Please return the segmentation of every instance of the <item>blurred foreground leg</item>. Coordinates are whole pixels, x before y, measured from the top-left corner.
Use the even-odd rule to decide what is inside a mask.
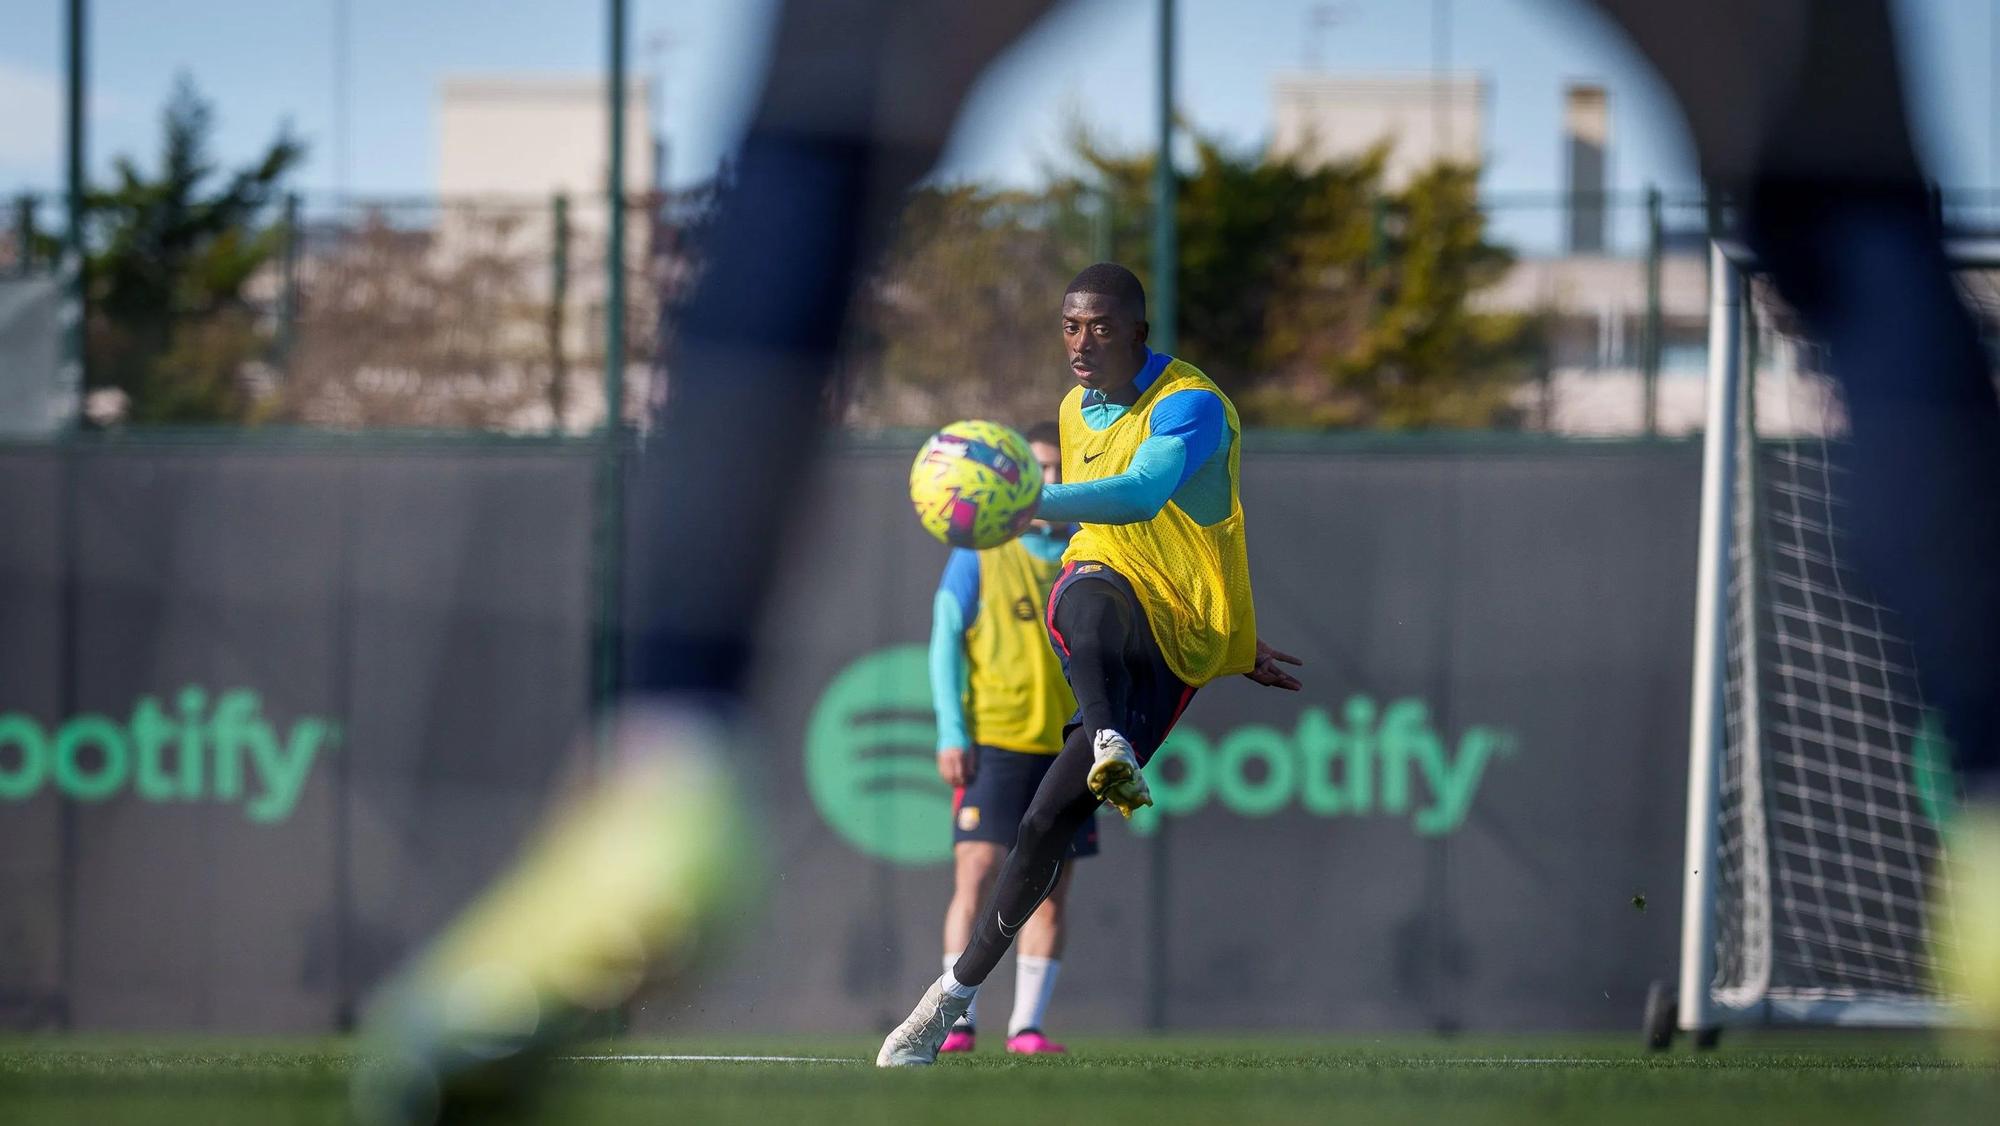
[[[518,1096],[530,1072],[523,1067],[626,1001],[646,980],[678,976],[720,943],[721,925],[757,889],[744,805],[727,768],[727,734],[710,716],[638,707],[620,714],[612,739],[619,759],[607,771],[616,784],[592,787],[561,808],[511,872],[462,915],[382,996],[368,1014],[371,1056],[356,1082],[355,1107],[370,1122],[431,1122]]]
[[[1049,5],[1050,0],[993,0],[972,6],[908,0],[803,0],[785,5],[761,99],[707,250],[706,272],[687,308],[669,312],[680,326],[678,351],[664,373],[664,409],[636,475],[632,554],[630,668],[610,763],[594,788],[558,814],[513,873],[475,905],[371,1007],[371,1045],[380,1058],[355,1081],[356,1105],[374,1121],[427,1122],[449,1117],[485,1096],[517,1097],[536,1073],[531,1064],[595,1013],[617,1007],[648,978],[680,977],[726,897],[754,866],[737,847],[741,809],[725,758],[783,534],[796,516],[796,484],[816,450],[828,382],[857,276],[915,181],[933,165],[967,90],[986,64]]]
[[[1944,933],[1950,937],[1941,968],[1946,981],[1959,989],[1972,1025],[1988,1034],[1983,1042],[1968,1043],[1972,1054],[1990,1057],[2000,1045],[2000,802],[1975,800],[1965,805],[1947,838],[1950,895],[1938,906]]]
[[[1706,183],[1744,209],[1746,233],[1781,294],[1827,348],[1830,371],[1841,384],[1851,430],[1841,456],[1848,483],[1846,531],[1879,600],[1902,617],[1926,693],[1953,742],[1966,806],[1946,832],[1949,878],[1936,881],[1950,899],[1935,905],[1930,921],[1948,979],[1965,998],[1976,1022],[2000,1031],[2000,404],[1976,325],[1956,289],[1911,137],[1898,63],[1894,23],[1888,0],[1686,0],[1674,5],[1632,0],[1594,0],[1625,29],[1673,90],[1691,127]]]

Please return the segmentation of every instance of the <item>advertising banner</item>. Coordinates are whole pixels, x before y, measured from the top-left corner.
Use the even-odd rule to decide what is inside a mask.
[[[578,449],[435,453],[13,448],[0,458],[0,811],[0,1022],[11,1026],[305,1031],[345,1027],[360,996],[505,862],[565,771],[578,769],[591,694],[593,461]],[[1471,443],[1246,452],[1244,493],[1260,634],[1306,659],[1304,693],[1278,693],[1235,678],[1203,688],[1149,770],[1157,805],[1129,822],[1101,813],[1103,853],[1076,868],[1064,973],[1052,1021],[1069,1030],[1153,1027],[1371,1029],[1616,1027],[1634,1022],[1647,980],[1671,974],[1677,939],[1698,468],[1692,446],[1494,446]],[[918,528],[904,497],[907,453],[850,452],[831,458],[809,490],[811,518],[792,535],[781,590],[762,625],[752,774],[771,891],[730,956],[694,988],[646,1000],[633,1014],[636,1031],[874,1031],[896,1020],[937,966],[950,876],[950,793],[936,774],[925,643],[944,550]],[[1002,964],[987,1004],[1006,1004],[1013,974]]]

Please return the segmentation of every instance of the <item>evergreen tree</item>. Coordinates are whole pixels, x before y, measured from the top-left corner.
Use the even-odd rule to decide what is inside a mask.
[[[114,186],[88,196],[89,278],[88,366],[91,389],[116,388],[127,395],[126,417],[137,422],[203,423],[247,420],[254,410],[242,379],[247,365],[265,356],[270,342],[244,292],[255,274],[283,249],[284,231],[270,216],[280,196],[283,176],[304,157],[303,145],[283,132],[257,161],[220,179],[208,150],[214,122],[212,108],[184,75],[177,83],[164,112],[164,135],[158,171],[147,173],[127,157],[116,161]]]

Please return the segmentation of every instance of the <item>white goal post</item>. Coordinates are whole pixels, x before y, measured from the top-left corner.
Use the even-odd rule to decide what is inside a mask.
[[[1676,1028],[1711,1044],[1720,1028],[1742,1025],[1924,1026],[1951,1023],[1954,1008],[1935,983],[1935,950],[1950,937],[1932,932],[1928,913],[1941,852],[1936,822],[1951,793],[1946,755],[1895,616],[1872,600],[1864,579],[1850,568],[1840,536],[1842,408],[1819,348],[1801,334],[1743,247],[1711,243],[1709,360],[1702,482],[1680,977],[1670,1012],[1663,989],[1648,1009],[1648,1037],[1660,1047]],[[2000,266],[2000,245],[1952,243],[1951,256],[1989,325],[2000,310],[1991,270]]]

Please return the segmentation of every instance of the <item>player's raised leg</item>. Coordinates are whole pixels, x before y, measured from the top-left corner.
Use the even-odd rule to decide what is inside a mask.
[[[1087,788],[1129,818],[1134,810],[1153,803],[1134,746],[1120,728],[1128,726],[1131,673],[1127,663],[1139,609],[1117,589],[1103,581],[1077,581],[1074,570],[1062,586],[1061,597],[1052,603],[1051,632],[1066,651],[1066,667],[1083,726],[1089,735],[1093,763],[1086,777]]]

